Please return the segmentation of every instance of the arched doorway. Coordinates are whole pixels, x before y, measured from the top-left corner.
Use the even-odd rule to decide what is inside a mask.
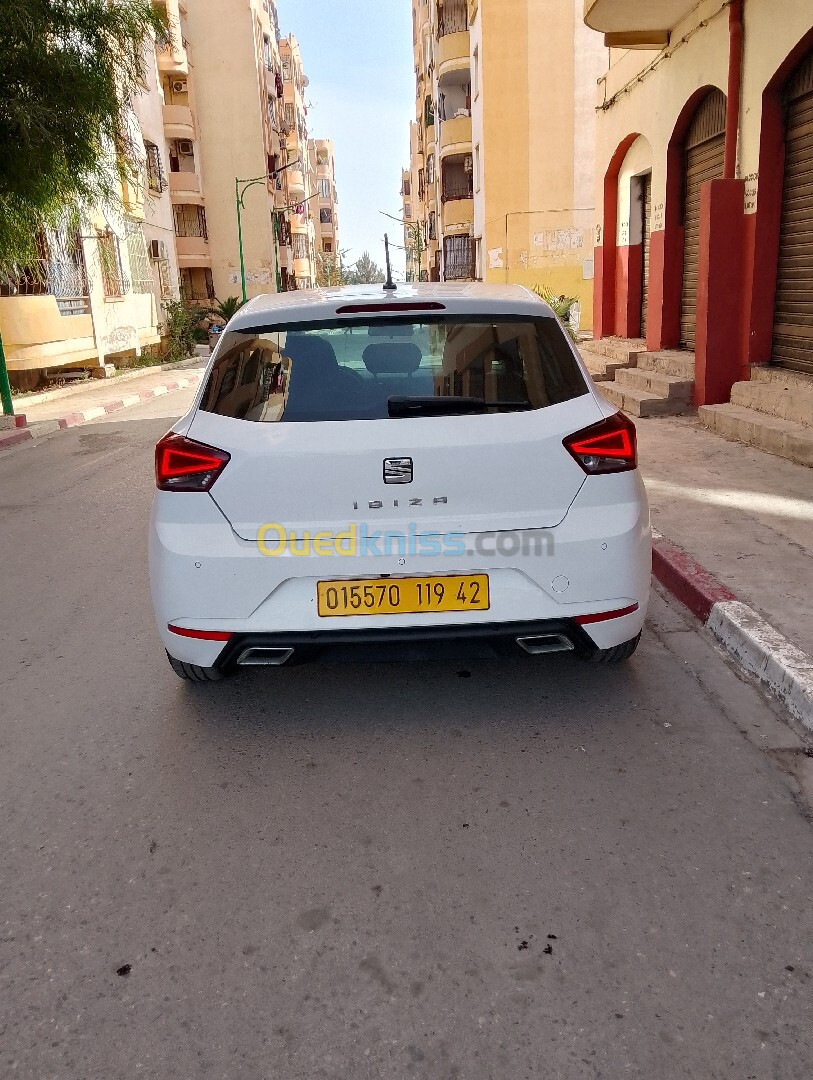
[[[723,176],[725,144],[726,94],[715,88],[700,104],[687,131],[684,142],[683,211],[683,277],[681,303],[680,344],[691,350],[695,349],[700,237],[700,198],[702,184]]]
[[[785,118],[785,159],[772,350],[772,360],[784,366],[813,374],[813,50],[787,82],[784,94]]]
[[[627,151],[619,171],[617,190],[617,231],[618,265],[616,285],[616,332],[622,336],[631,338],[646,337],[650,255],[653,154],[649,141],[642,135],[637,137]]]

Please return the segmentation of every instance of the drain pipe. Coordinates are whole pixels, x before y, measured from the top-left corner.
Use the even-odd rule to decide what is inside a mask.
[[[731,0],[729,8],[729,60],[726,120],[724,168],[723,176],[727,179],[734,179],[736,175],[738,137],[740,116],[744,29],[743,20],[744,0]]]

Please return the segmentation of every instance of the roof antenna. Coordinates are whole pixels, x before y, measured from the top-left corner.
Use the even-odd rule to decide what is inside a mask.
[[[397,291],[397,287],[392,279],[392,275],[389,250],[388,234],[384,234],[385,249],[386,271],[387,275],[386,280],[383,286],[384,291],[391,292]]]

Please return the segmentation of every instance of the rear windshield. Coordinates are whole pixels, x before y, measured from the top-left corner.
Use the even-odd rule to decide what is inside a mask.
[[[545,408],[588,393],[585,380],[561,328],[552,318],[472,320],[424,317],[421,322],[389,318],[356,323],[297,324],[295,328],[271,327],[227,335],[224,351],[212,368],[201,401],[201,410],[256,422],[307,422],[396,418],[408,416],[494,414]]]

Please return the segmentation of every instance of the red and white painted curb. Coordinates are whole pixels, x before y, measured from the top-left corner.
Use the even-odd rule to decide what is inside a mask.
[[[49,434],[54,431],[74,427],[99,418],[190,386],[195,386],[200,382],[201,373],[196,372],[188,376],[181,376],[143,391],[123,396],[93,407],[68,413],[64,416],[50,420],[34,421],[35,428],[29,427],[25,414],[17,414],[14,418],[16,427],[7,433],[0,431],[0,450],[31,440],[39,434]]]
[[[167,394],[199,383],[201,375],[195,374],[190,376],[181,377],[141,392],[128,395],[85,410],[73,412],[57,420],[58,426],[62,428],[69,428]]]
[[[737,662],[773,692],[807,729],[813,731],[813,660],[778,631],[681,549],[653,530],[653,575],[673,595],[700,619]]]

